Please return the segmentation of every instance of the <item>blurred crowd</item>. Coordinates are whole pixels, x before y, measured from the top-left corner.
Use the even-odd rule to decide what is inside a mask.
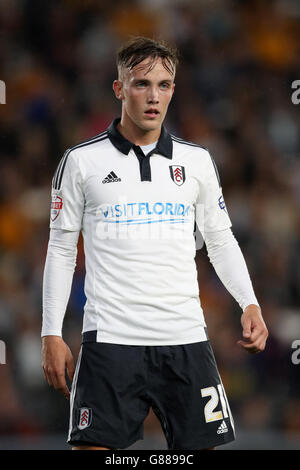
[[[47,386],[41,367],[41,347],[42,279],[49,234],[50,181],[65,149],[103,131],[120,112],[120,103],[113,97],[112,82],[116,77],[115,52],[130,35],[142,35],[164,39],[180,48],[181,62],[177,72],[175,92],[165,123],[170,132],[208,148],[216,161],[234,233],[243,251],[257,296],[270,334],[265,352],[250,356],[235,344],[241,337],[240,308],[221,283],[208,260],[205,247],[196,253],[200,292],[209,334],[237,427],[255,430],[274,429],[287,436],[300,432],[300,366],[292,363],[292,341],[300,338],[300,216],[300,106],[292,103],[292,82],[300,78],[300,3],[292,0],[117,0],[113,2],[106,0],[0,0],[0,79],[6,82],[6,104],[0,104],[0,339],[6,343],[6,365],[0,365],[0,435],[35,435],[66,432],[68,424],[68,406],[64,398]],[[84,257],[80,238],[76,271],[64,325],[64,338],[76,358],[79,350],[83,307]],[[151,413],[146,422],[146,433],[161,433],[157,419]]]

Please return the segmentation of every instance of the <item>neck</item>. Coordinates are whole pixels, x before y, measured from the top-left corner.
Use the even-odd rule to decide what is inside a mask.
[[[159,139],[161,132],[161,125],[158,129],[150,130],[144,130],[140,128],[134,123],[130,120],[122,116],[121,120],[117,126],[118,130],[125,138],[134,144],[140,146],[149,145],[155,142]]]

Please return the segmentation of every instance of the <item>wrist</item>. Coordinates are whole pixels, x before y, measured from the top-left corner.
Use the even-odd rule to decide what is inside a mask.
[[[256,310],[260,312],[261,310],[260,306],[259,305],[255,303],[250,303],[252,304],[248,304],[243,308],[243,312],[245,312],[247,310],[251,310],[255,311]]]
[[[58,335],[44,335],[43,337],[42,335],[42,340],[43,344],[45,342],[50,342],[48,341],[54,342],[58,342],[62,341],[62,336]]]
[[[262,312],[260,306],[256,304],[248,304],[243,311],[242,317],[243,315],[247,315],[254,316],[262,318]]]

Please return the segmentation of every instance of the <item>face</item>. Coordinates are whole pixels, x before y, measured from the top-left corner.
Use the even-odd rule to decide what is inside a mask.
[[[129,122],[143,131],[151,131],[160,129],[165,116],[174,91],[174,74],[172,75],[165,69],[160,58],[156,58],[153,67],[149,70],[150,59],[146,59],[131,70],[124,69],[122,77],[114,82],[113,87],[117,98],[122,99],[122,119],[125,123]]]

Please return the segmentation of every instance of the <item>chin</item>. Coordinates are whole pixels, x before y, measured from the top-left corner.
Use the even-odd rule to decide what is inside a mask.
[[[145,131],[154,131],[160,128],[161,126],[160,122],[159,124],[155,125],[156,126],[152,125],[143,125],[139,127]]]
[[[162,123],[160,119],[154,121],[146,120],[142,119],[144,120],[140,121],[139,126],[141,129],[149,131],[153,131],[158,129],[161,127]]]

